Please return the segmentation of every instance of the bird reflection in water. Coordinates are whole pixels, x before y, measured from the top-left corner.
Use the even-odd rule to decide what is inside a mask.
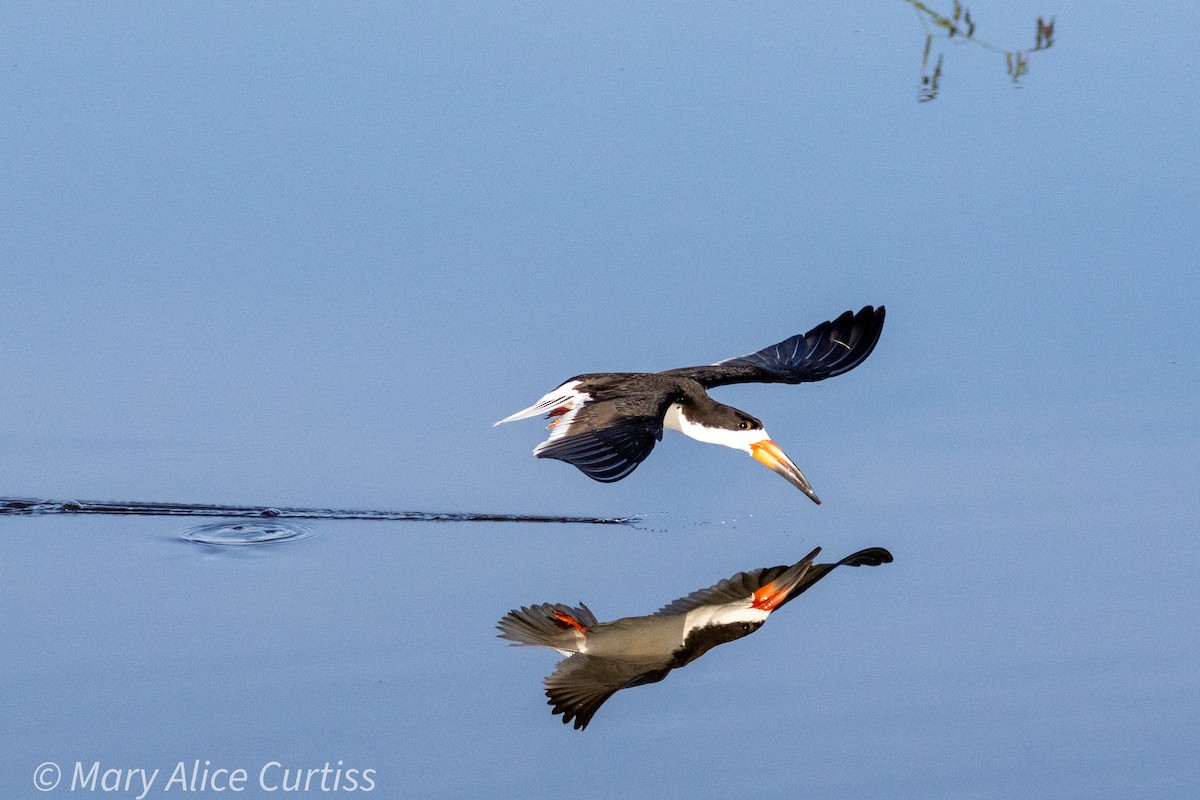
[[[573,722],[576,729],[585,729],[600,706],[619,690],[661,681],[674,669],[688,664],[717,646],[746,636],[759,629],[770,615],[839,566],[877,566],[894,560],[887,550],[877,547],[861,550],[835,563],[815,564],[819,546],[794,565],[763,568],[738,574],[672,602],[653,614],[600,622],[582,602],[578,607],[546,603],[511,611],[498,622],[499,637],[521,645],[547,647],[568,656],[543,683],[554,714],[562,714],[564,725]]]

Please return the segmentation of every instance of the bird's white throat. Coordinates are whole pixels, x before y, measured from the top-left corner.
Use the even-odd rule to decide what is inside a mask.
[[[752,606],[750,598],[717,606],[706,605],[690,610],[685,616],[681,643],[685,642],[692,631],[711,625],[721,625],[741,623],[760,623],[766,620],[771,611],[756,608]]]

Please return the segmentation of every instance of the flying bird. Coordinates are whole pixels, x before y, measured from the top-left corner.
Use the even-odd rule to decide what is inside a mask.
[[[551,648],[567,656],[543,682],[552,712],[577,729],[585,728],[601,705],[619,690],[661,681],[675,668],[685,666],[716,646],[747,636],[760,628],[771,613],[798,596],[838,566],[877,566],[894,560],[886,549],[875,547],[861,550],[833,564],[814,564],[819,546],[797,563],[742,572],[670,603],[653,614],[600,623],[583,602],[577,608],[561,604],[542,604],[511,611],[498,622],[499,637],[523,645]]]
[[[647,457],[666,429],[676,430],[696,440],[743,450],[777,473],[819,504],[820,500],[805,475],[767,435],[759,418],[711,399],[706,390],[736,383],[798,383],[818,381],[845,373],[864,361],[878,342],[885,316],[885,307],[866,306],[856,314],[849,311],[808,331],[759,351],[706,366],[686,367],[651,373],[590,373],[570,378],[530,406],[494,424],[500,424],[545,414],[549,420],[550,437],[534,449],[534,456],[567,461],[598,482],[615,482],[627,476]]]

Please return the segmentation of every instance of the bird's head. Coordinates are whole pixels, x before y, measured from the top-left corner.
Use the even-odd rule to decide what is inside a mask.
[[[711,622],[694,628],[687,633],[683,649],[684,657],[683,663],[690,663],[715,647],[747,636],[761,628],[767,616],[759,612],[756,619],[745,619],[722,622]]]
[[[759,419],[738,409],[717,403],[704,408],[698,419],[692,420],[685,409],[679,409],[677,420],[668,427],[675,427],[689,437],[699,441],[727,446],[747,453],[778,474],[804,493],[817,504],[821,502],[807,479],[796,465],[770,438]]]
[[[766,620],[765,619],[747,620],[712,626],[712,637],[714,641],[722,643],[734,641],[749,635],[762,627]]]

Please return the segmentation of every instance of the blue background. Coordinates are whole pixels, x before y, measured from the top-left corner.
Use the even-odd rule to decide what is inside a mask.
[[[853,8],[804,3],[4,4],[0,34],[0,270],[0,495],[50,498],[644,516],[641,527],[317,522],[315,539],[273,547],[215,550],[179,542],[180,520],[60,517],[0,519],[1,795],[37,797],[29,778],[43,760],[164,769],[197,758],[251,770],[272,759],[302,768],[336,761],[377,771],[375,796],[758,796],[959,798],[1190,797],[1200,781],[1196,518],[1200,166],[1196,4],[972,3],[977,36],[1003,51],[1033,46],[1036,15],[1056,15],[1056,39],[1014,87],[1001,52],[935,35],[930,58],[944,57],[938,97],[917,102],[928,20],[903,1]],[[713,394],[758,416],[826,500],[820,507],[743,455],[670,435],[629,479],[607,486],[528,453],[544,434],[536,422],[489,427],[579,371],[662,369],[723,359],[773,343],[851,308],[884,303],[889,319],[876,353],[850,375],[810,386],[733,386]],[[617,694],[582,734],[551,718],[539,688],[555,654],[504,648],[491,626],[514,605],[584,599],[602,619],[641,613],[740,570],[794,561],[818,544],[834,559],[871,544],[890,548],[894,565],[837,572],[749,639],[722,648],[662,683]]]

